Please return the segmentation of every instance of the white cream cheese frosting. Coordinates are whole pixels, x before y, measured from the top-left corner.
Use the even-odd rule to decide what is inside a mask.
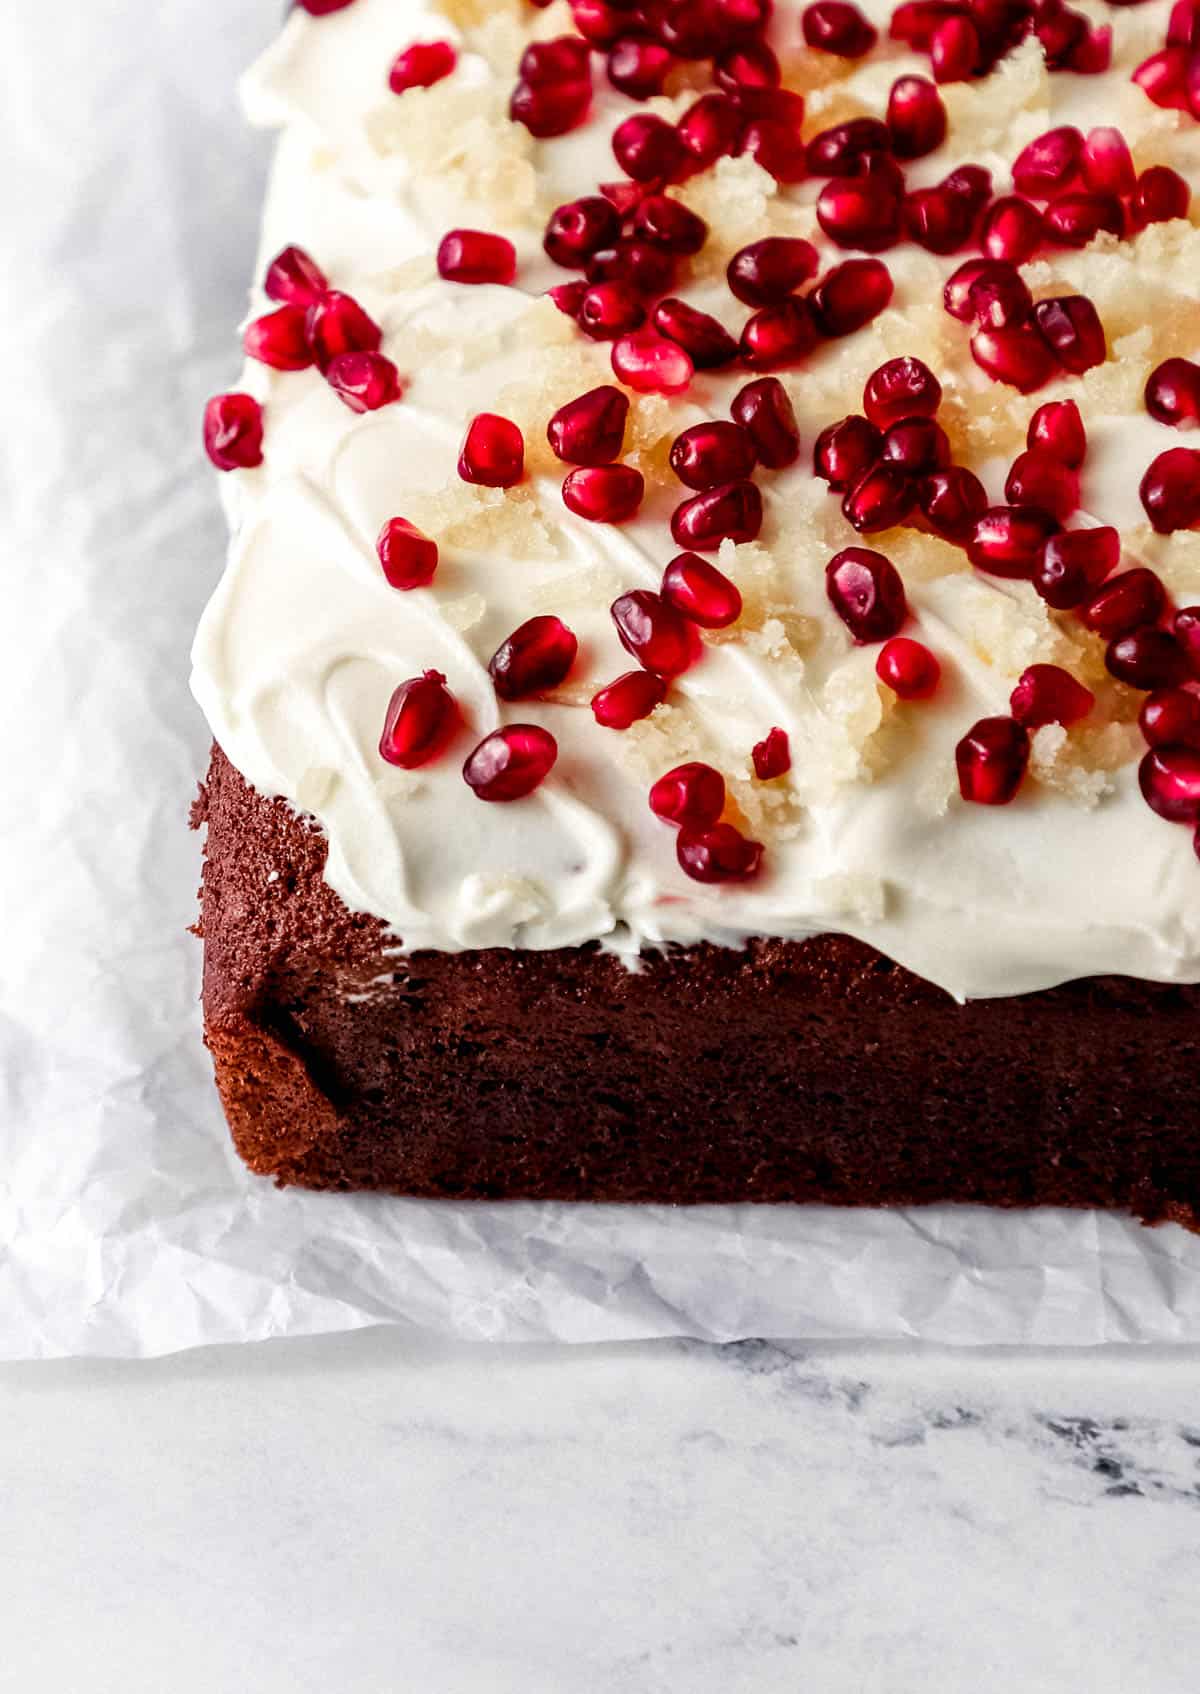
[[[795,406],[805,448],[794,470],[760,479],[767,513],[760,541],[719,554],[746,599],[742,621],[717,635],[652,718],[622,734],[597,726],[588,704],[597,687],[630,668],[607,610],[618,593],[656,586],[675,549],[666,525],[681,493],[664,460],[679,429],[727,409],[747,373],[703,373],[678,400],[634,396],[624,458],[646,471],[648,497],[636,521],[618,528],[579,521],[564,508],[544,424],[556,406],[610,377],[608,346],[587,343],[543,295],[566,276],[541,254],[541,232],[551,207],[618,175],[608,143],[615,123],[637,106],[603,86],[584,129],[543,145],[504,118],[522,42],[569,29],[567,8],[450,0],[438,11],[404,0],[361,0],[325,19],[297,11],[245,84],[251,117],[282,129],[262,253],[297,243],[376,317],[406,386],[401,402],[357,417],[313,371],[283,374],[250,363],[239,384],[265,404],[265,463],[223,480],[234,534],[228,565],[195,638],[193,688],[219,744],[252,786],[315,817],[329,838],[326,879],[350,908],[381,917],[405,948],[568,947],[596,940],[633,958],[642,947],[838,931],[858,937],[958,997],[1015,994],[1106,971],[1165,981],[1200,981],[1200,870],[1188,831],[1154,817],[1137,792],[1136,700],[1107,679],[1097,641],[1022,585],[980,576],[957,549],[910,530],[866,538],[901,569],[917,634],[940,654],[945,681],[934,701],[902,706],[874,678],[875,648],[856,648],[824,597],[824,563],[857,538],[810,464],[814,436],[860,404],[863,378],[887,356],[918,354],[940,377],[956,460],[976,468],[996,501],[1032,410],[1049,398],[1077,397],[1090,435],[1080,520],[1120,526],[1127,563],[1151,562],[1180,601],[1200,601],[1200,535],[1154,536],[1137,500],[1141,471],[1180,435],[1149,420],[1140,401],[1146,374],[1166,354],[1200,352],[1200,232],[1182,220],[1075,253],[1047,252],[1024,271],[1036,294],[1086,291],[1108,330],[1110,361],[1024,398],[988,382],[970,361],[966,330],[941,309],[941,280],[954,265],[907,243],[885,253],[896,297],[874,324],[781,375]],[[1046,75],[1036,45],[1019,50],[982,84],[946,86],[949,141],[909,173],[916,186],[968,159],[991,168],[1000,191],[1019,147],[1057,121],[1119,123],[1141,165],[1171,163],[1200,187],[1200,125],[1155,108],[1127,81],[1130,67],[1162,43],[1168,0],[1117,10],[1085,1],[1085,11],[1115,28],[1114,72],[1102,78]],[[428,667],[444,672],[476,739],[504,721],[542,723],[561,748],[551,779],[517,804],[482,804],[460,776],[469,735],[445,758],[411,773],[385,765],[376,749],[391,690]],[[967,806],[957,796],[953,748],[976,718],[1005,711],[1017,675],[1035,660],[1063,662],[1101,695],[1093,725],[1037,732],[1029,780],[1009,807]],[[680,193],[710,221],[713,238],[678,291],[737,330],[743,317],[722,280],[729,253],[765,233],[804,234],[821,246],[823,268],[844,257],[816,229],[812,184],[784,191],[747,159],[695,178]],[[763,875],[748,885],[699,886],[678,869],[673,834],[647,808],[649,782],[688,757],[720,768],[747,832],[766,844]],[[886,39],[887,6],[863,6],[882,25],[880,50],[852,67],[794,51],[784,66],[809,99],[806,134],[859,111],[881,116],[892,79],[928,66]],[[499,642],[535,612],[556,612],[580,637],[577,667],[550,699],[501,705],[485,668]],[[471,489],[454,472],[466,419],[485,409],[518,419],[532,476],[516,491]],[[432,257],[442,233],[458,224],[499,231],[517,244],[517,286],[465,288],[438,280]],[[430,588],[399,594],[383,579],[373,542],[391,516],[406,516],[439,541],[442,562]],[[389,63],[410,41],[449,35],[460,44],[460,68],[442,85],[396,97],[386,89]],[[788,731],[794,766],[781,782],[757,782],[749,751],[775,725]],[[776,42],[799,42],[798,5],[779,5]],[[696,96],[691,90],[650,108],[678,113]]]

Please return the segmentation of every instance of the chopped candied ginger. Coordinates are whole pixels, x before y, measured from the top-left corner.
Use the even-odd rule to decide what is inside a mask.
[[[560,544],[540,508],[535,491],[528,484],[507,488],[489,488],[455,479],[439,491],[397,489],[396,503],[415,526],[438,539],[441,545],[472,551],[490,551],[509,558],[557,558]]]
[[[404,161],[405,175],[435,177],[447,188],[448,199],[486,209],[489,222],[512,232],[522,224],[538,225],[538,195],[536,174],[532,160],[533,141],[525,127],[509,121],[506,91],[462,86],[452,78],[425,89],[410,89],[405,96],[378,107],[367,118],[368,139],[380,159]]]
[[[982,80],[945,83],[939,90],[947,110],[949,132],[954,138],[956,152],[969,159],[990,152],[1010,161],[1026,143],[1050,128],[1053,84],[1040,43],[1032,36],[998,62],[992,74]]]

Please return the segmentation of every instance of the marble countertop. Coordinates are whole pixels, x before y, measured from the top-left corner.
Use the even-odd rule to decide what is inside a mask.
[[[764,1345],[494,1350],[418,1345],[392,1330],[183,1355],[147,1364],[76,1362],[0,1369],[2,1690],[106,1693],[395,1694],[826,1694],[1189,1694],[1196,1686],[1200,1617],[1200,1353],[1001,1354]]]

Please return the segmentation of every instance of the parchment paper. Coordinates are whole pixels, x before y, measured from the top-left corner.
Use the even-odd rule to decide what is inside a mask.
[[[186,689],[189,636],[219,569],[225,540],[213,479],[198,447],[201,403],[236,377],[236,338],[260,211],[267,145],[243,127],[234,101],[235,76],[279,24],[278,0],[56,0],[0,11],[3,260],[0,275],[4,426],[0,444],[0,558],[5,584],[0,683],[5,758],[0,800],[0,1356],[151,1355],[193,1345],[393,1323],[470,1338],[588,1341],[673,1335],[921,1338],[961,1344],[1200,1340],[1200,1238],[1093,1215],[1001,1215],[961,1208],[893,1215],[782,1208],[645,1209],[451,1205],[282,1193],[244,1173],[230,1150],[199,1035],[199,946],[190,937],[200,847],[185,821],[209,738]]]

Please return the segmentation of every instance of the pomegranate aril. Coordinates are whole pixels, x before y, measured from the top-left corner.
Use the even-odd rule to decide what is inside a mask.
[[[337,356],[327,366],[324,374],[328,384],[348,408],[359,414],[375,411],[400,399],[402,392],[397,366],[380,352],[347,352]]]
[[[978,32],[972,20],[966,16],[951,16],[935,26],[930,39],[929,51],[934,77],[939,84],[966,80],[973,74],[980,60],[980,44]]]
[[[1045,234],[1042,215],[1030,201],[1016,194],[997,198],[985,215],[980,234],[980,243],[985,253],[992,259],[1003,260],[1015,265],[1024,263],[1033,257],[1042,246]]]
[[[896,635],[909,615],[903,583],[896,569],[885,556],[870,549],[851,547],[839,552],[826,566],[826,593],[831,604],[856,641],[861,644],[882,641]]]
[[[808,173],[807,151],[798,127],[787,121],[761,116],[750,121],[742,131],[736,149],[737,155],[747,155],[778,182],[790,184],[802,182]]]
[[[615,340],[642,326],[647,313],[640,294],[627,284],[619,281],[597,283],[586,290],[579,304],[576,320],[584,333],[594,340]]]
[[[509,116],[512,121],[523,124],[535,139],[547,139],[565,134],[583,122],[591,102],[592,88],[590,79],[533,85],[522,80],[517,83],[509,102]]]
[[[443,237],[437,250],[437,268],[442,280],[475,285],[487,284],[506,285],[513,283],[516,272],[516,257],[514,245],[506,238],[489,232],[467,229],[453,229]]]
[[[962,542],[971,531],[977,518],[986,510],[988,503],[986,491],[980,479],[966,467],[951,466],[923,477],[918,486],[918,502],[924,517],[937,534],[948,540]]]
[[[1140,173],[1130,205],[1130,212],[1135,228],[1142,228],[1152,223],[1188,217],[1191,193],[1188,183],[1179,173],[1166,166],[1152,166]]]
[[[676,846],[677,858],[681,868],[691,879],[704,883],[741,882],[751,880],[759,874],[763,852],[762,844],[744,837],[733,825],[718,823],[705,830],[681,830]]]
[[[427,585],[435,575],[439,559],[438,544],[404,518],[396,517],[387,522],[377,540],[377,551],[385,578],[392,587],[406,591]]]
[[[1060,192],[1079,174],[1084,146],[1083,134],[1074,126],[1061,126],[1045,133],[1028,144],[1018,156],[1013,166],[1013,180],[1018,192],[1039,199],[1046,199]]]
[[[855,332],[874,319],[891,302],[894,286],[888,267],[878,259],[846,260],[828,271],[807,298],[814,321],[821,335],[830,338],[843,336]]]
[[[1184,111],[1188,105],[1188,79],[1192,54],[1188,49],[1177,46],[1168,46],[1147,57],[1132,73],[1132,79],[1155,105],[1163,108]]]
[[[1200,422],[1200,365],[1183,357],[1171,357],[1158,365],[1147,380],[1144,397],[1147,412],[1159,422],[1176,427],[1191,427]]]
[[[1000,330],[981,329],[971,338],[970,349],[975,362],[990,376],[1024,393],[1032,392],[1046,383],[1056,371],[1056,361],[1049,347],[1033,325],[1023,324]]]
[[[1039,663],[1030,666],[1023,672],[1011,694],[1010,707],[1013,717],[1030,730],[1052,723],[1070,725],[1088,715],[1095,704],[1095,695],[1063,668],[1053,664]]]
[[[1112,577],[1080,608],[1078,615],[1086,626],[1108,640],[1124,635],[1143,625],[1153,623],[1161,616],[1166,604],[1165,590],[1158,576],[1148,568],[1139,566]]]
[[[499,728],[481,741],[464,762],[462,776],[480,800],[507,803],[526,797],[541,785],[554,765],[558,751],[555,737],[536,724],[515,724]]]
[[[1032,314],[1033,300],[1029,288],[1013,265],[997,263],[982,273],[970,287],[969,302],[980,328],[994,330],[1014,327],[1026,322]]]
[[[904,419],[916,417],[933,417],[941,403],[942,393],[941,385],[930,369],[919,359],[908,355],[887,361],[872,373],[864,386],[863,405],[867,418],[881,430]]]
[[[711,563],[693,552],[683,552],[671,561],[664,573],[661,590],[664,598],[686,617],[703,628],[724,628],[736,621],[742,611],[742,596],[734,583]]]
[[[947,255],[960,249],[969,239],[975,223],[975,210],[963,196],[955,194],[943,186],[921,188],[908,194],[903,203],[903,218],[905,230],[911,240],[936,254]]]
[[[881,178],[865,176],[854,178],[837,177],[827,183],[817,200],[817,219],[826,235],[839,247],[878,252],[896,244],[900,237],[902,200],[891,183]]]
[[[1120,202],[1112,195],[1074,192],[1061,195],[1044,208],[1042,215],[1042,229],[1047,239],[1070,248],[1085,248],[1102,230],[1119,237],[1123,233],[1124,223]]]
[[[692,361],[683,348],[652,331],[642,330],[623,337],[614,343],[611,360],[614,373],[619,379],[637,392],[671,394],[682,393],[691,382],[694,371]]]
[[[951,192],[962,196],[979,213],[987,203],[992,193],[992,173],[984,167],[968,163],[951,172],[943,181],[942,186]]]
[[[633,228],[635,236],[683,257],[699,253],[709,235],[706,222],[681,202],[663,194],[650,194],[643,198],[633,216]]]
[[[608,200],[599,196],[587,196],[561,205],[552,214],[547,224],[543,242],[544,250],[551,259],[566,268],[582,268],[596,251],[613,245],[620,236],[620,216]]]
[[[658,593],[645,590],[633,590],[612,603],[611,614],[622,645],[646,669],[661,677],[672,677],[686,670],[700,654],[701,646],[694,624]]]
[[[956,746],[956,763],[960,794],[965,801],[981,804],[1000,805],[1009,803],[1017,793],[1026,772],[1030,751],[1030,738],[1024,726],[1011,717],[992,717],[979,720]]]
[[[1200,821],[1200,752],[1185,746],[1170,746],[1153,749],[1145,755],[1139,768],[1139,785],[1147,804],[1160,816],[1169,821],[1192,824]]]
[[[641,669],[624,674],[600,689],[592,698],[591,708],[597,723],[603,727],[619,730],[628,729],[635,722],[644,719],[666,698],[667,684],[664,679],[648,671]]]
[[[826,481],[833,492],[841,492],[854,487],[879,459],[882,447],[882,433],[864,417],[852,415],[829,426],[818,436],[814,446],[814,474]]]
[[[1172,687],[1152,692],[1143,704],[1139,716],[1139,727],[1148,745],[1153,748],[1177,746],[1200,750],[1200,695],[1181,687]]]
[[[1072,400],[1045,403],[1032,414],[1027,433],[1027,447],[1042,449],[1052,454],[1070,468],[1077,469],[1083,464],[1087,449],[1087,439],[1077,403]]]
[[[847,58],[858,58],[869,52],[877,42],[878,32],[855,6],[844,0],[815,0],[802,12],[801,21],[804,40],[809,47]]]
[[[781,727],[773,727],[764,739],[753,746],[751,755],[756,777],[761,781],[772,781],[786,774],[791,768],[791,758],[788,736]]]
[[[662,118],[652,114],[638,113],[624,120],[616,129],[612,138],[613,152],[619,166],[629,177],[640,182],[666,180],[673,176],[683,162],[684,149],[676,130]]]
[[[887,125],[894,153],[899,159],[911,159],[925,156],[941,145],[946,136],[947,120],[945,106],[934,84],[922,77],[913,75],[898,78],[891,88],[887,109]]]
[[[557,687],[568,675],[576,657],[578,644],[574,633],[556,616],[544,615],[529,619],[515,630],[498,648],[489,662],[488,668],[498,696],[507,702],[542,694]]]
[[[871,469],[844,495],[841,508],[844,516],[855,530],[864,534],[873,534],[896,526],[906,518],[916,504],[917,494],[916,480],[895,464],[881,461]]]
[[[1103,328],[1093,303],[1084,296],[1066,296],[1039,301],[1034,308],[1034,320],[1038,330],[1064,369],[1078,375],[1104,361],[1107,355],[1107,346]]]
[[[669,251],[652,243],[631,238],[622,238],[615,247],[600,249],[588,260],[585,273],[592,284],[619,282],[642,295],[658,295],[666,291],[673,282],[676,266],[675,258]]]
[[[717,369],[734,361],[738,355],[738,342],[714,317],[698,310],[681,299],[668,298],[658,302],[653,313],[653,322],[660,334],[684,348],[695,369]]]
[[[716,550],[725,538],[740,543],[754,540],[761,530],[763,511],[760,491],[752,481],[740,480],[695,495],[676,508],[671,520],[672,537],[678,546],[703,552]]]
[[[818,254],[811,243],[800,238],[768,237],[739,250],[730,261],[726,273],[729,287],[737,299],[747,305],[759,307],[784,301],[803,283],[815,275],[818,267]]]
[[[1200,605],[1190,605],[1179,609],[1175,614],[1172,627],[1176,638],[1186,655],[1193,675],[1200,681]]]
[[[725,806],[726,792],[724,778],[711,766],[702,762],[689,762],[673,768],[652,785],[649,795],[650,809],[662,820],[680,827],[705,828],[718,820]]]
[[[990,507],[976,519],[966,543],[968,556],[973,565],[990,574],[1006,578],[1030,580],[1038,564],[1044,545],[1059,528],[1058,522],[1051,514],[1034,507],[1002,506]]]
[[[1062,56],[1060,66],[1047,53],[1047,64],[1049,69],[1061,68],[1081,74],[1099,74],[1110,69],[1112,64],[1113,36],[1112,26],[1089,27],[1085,25],[1082,32]]]
[[[770,370],[784,368],[802,361],[815,347],[819,338],[811,309],[806,300],[792,297],[775,305],[763,307],[749,318],[743,328],[739,349],[742,364],[753,370]]]
[[[1177,0],[1169,16],[1165,42],[1169,46],[1179,46],[1195,51],[1200,51],[1200,4],[1195,0]]]
[[[393,93],[402,94],[413,88],[428,88],[450,75],[457,65],[457,50],[447,39],[428,42],[418,42],[401,52],[393,62],[389,75],[389,87]]]
[[[892,146],[890,133],[886,124],[877,118],[859,117],[834,125],[820,132],[809,141],[807,149],[808,170],[812,175],[828,177],[852,177],[859,174],[864,160],[874,155],[890,155]]]
[[[578,313],[588,289],[587,282],[581,279],[566,283],[555,285],[547,290],[547,294],[558,309],[573,320],[577,320]]]
[[[376,352],[382,343],[382,330],[350,295],[331,290],[309,308],[307,315],[307,333],[316,363],[322,372],[327,372],[330,363],[339,355],[351,352]]]
[[[265,275],[264,288],[268,297],[280,303],[306,308],[316,303],[328,289],[328,281],[323,271],[302,248],[290,246],[281,251],[271,262]]]
[[[573,465],[598,466],[610,463],[619,456],[623,444],[629,404],[627,397],[613,385],[603,385],[589,391],[558,409],[547,424],[547,439],[557,458]]]
[[[702,96],[684,113],[677,126],[677,131],[689,168],[702,169],[714,163],[718,158],[732,153],[737,144],[745,119],[732,100],[721,94],[712,93]]]
[[[1095,193],[1126,197],[1134,192],[1136,181],[1136,174],[1130,150],[1120,131],[1112,127],[1102,126],[1090,130],[1086,138],[1081,158],[1084,179],[1088,189]]]
[[[948,467],[951,460],[950,444],[944,430],[931,418],[916,417],[903,419],[889,426],[885,432],[881,452],[881,459],[895,464],[912,476],[922,476]]]
[[[681,481],[692,490],[704,491],[725,483],[748,477],[755,466],[757,456],[751,436],[737,423],[717,420],[694,425],[683,431],[675,440],[670,451],[670,465]]]
[[[972,323],[975,318],[975,311],[971,301],[971,290],[977,282],[992,276],[1007,275],[1012,267],[999,261],[977,258],[966,261],[957,267],[944,285],[943,294],[944,309],[959,322]]]
[[[904,41],[919,52],[927,52],[935,29],[947,18],[961,12],[963,7],[948,0],[904,0],[892,12],[888,33],[892,39]]]
[[[1077,510],[1079,502],[1079,475],[1051,453],[1039,448],[1031,448],[1019,454],[1009,470],[1005,485],[1005,498],[1012,506],[1034,506],[1048,512],[1061,522]]]
[[[1060,533],[1048,539],[1033,574],[1033,584],[1040,597],[1055,610],[1068,610],[1090,598],[1116,567],[1120,558],[1120,538],[1116,529],[1105,526]]]
[[[573,514],[588,521],[617,524],[626,522],[636,514],[644,496],[644,477],[638,469],[621,464],[604,464],[599,466],[579,468],[568,474],[562,485],[563,502]]]
[[[244,468],[254,468],[262,463],[263,415],[259,402],[247,394],[234,392],[220,395],[209,400],[205,409],[203,427],[204,446],[209,459],[218,470],[227,471]]]
[[[247,356],[277,370],[294,371],[305,369],[313,363],[313,355],[308,341],[306,311],[300,305],[285,305],[247,325],[243,337],[243,347]]]
[[[732,417],[748,434],[760,463],[768,469],[782,469],[794,463],[800,453],[800,435],[793,407],[785,389],[776,377],[768,376],[749,382],[735,395],[730,408]]]
[[[941,666],[934,654],[922,643],[907,637],[896,637],[887,641],[881,650],[876,661],[876,675],[903,701],[929,698],[937,689],[941,674]]]
[[[667,74],[676,62],[674,55],[660,44],[631,36],[616,39],[609,49],[606,66],[608,80],[616,89],[634,99],[643,100],[662,93]]]
[[[1146,470],[1139,488],[1141,503],[1155,530],[1162,534],[1200,526],[1200,451],[1188,448],[1171,448],[1158,455]]]
[[[730,47],[715,59],[713,65],[714,80],[722,91],[737,99],[744,93],[778,88],[781,81],[781,68],[777,57],[765,40],[752,38],[739,45]]]
[[[430,762],[441,753],[457,728],[460,720],[457,704],[447,688],[445,676],[436,670],[429,670],[400,684],[391,696],[379,744],[379,755],[388,763],[404,769],[416,769]]]
[[[534,42],[525,48],[518,65],[518,76],[532,86],[565,82],[587,81],[592,71],[589,46],[575,36],[565,35],[548,41]]]
[[[614,44],[628,23],[623,14],[626,9],[612,4],[607,0],[570,0],[573,22],[586,42],[598,48],[605,48]]]
[[[491,487],[509,487],[519,482],[524,474],[524,441],[519,427],[512,421],[493,413],[481,413],[472,420],[468,428],[458,460],[458,474],[465,482]]]
[[[1143,625],[1110,640],[1104,660],[1111,675],[1133,687],[1147,691],[1178,686],[1188,680],[1189,668],[1185,654],[1173,635],[1168,631],[1153,625]]]

